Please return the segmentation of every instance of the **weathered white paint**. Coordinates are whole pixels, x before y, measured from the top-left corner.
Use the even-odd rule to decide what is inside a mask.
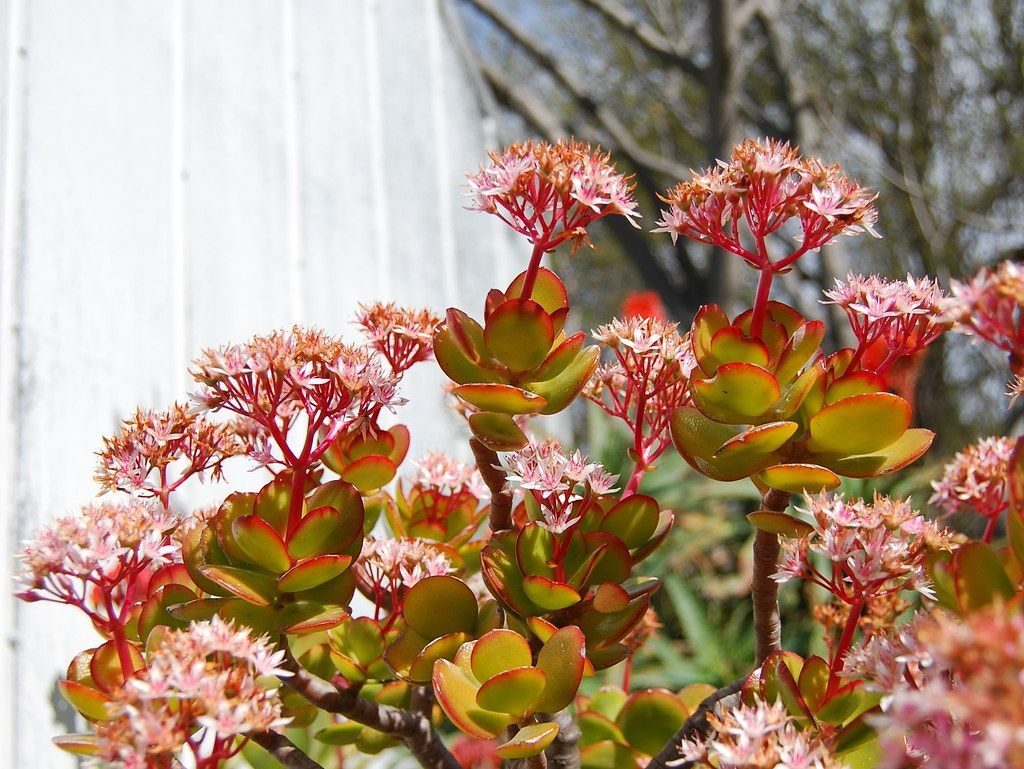
[[[513,248],[496,221],[465,211],[458,189],[464,170],[474,167],[491,141],[474,78],[459,55],[450,20],[434,0],[0,0],[0,208],[3,212],[0,271],[0,465],[0,586],[9,585],[15,545],[53,515],[70,512],[94,495],[92,451],[136,404],[157,407],[185,394],[187,359],[202,348],[300,320],[342,330],[359,299],[382,297],[442,307],[456,300],[479,313],[484,290],[509,278]],[[48,744],[65,727],[56,722],[50,693],[58,673],[94,636],[68,609],[14,603],[0,588],[0,766],[65,767],[73,764]],[[414,451],[439,445],[455,433],[456,423],[441,410],[437,373],[424,370],[407,382],[414,405],[404,418],[417,435]]]

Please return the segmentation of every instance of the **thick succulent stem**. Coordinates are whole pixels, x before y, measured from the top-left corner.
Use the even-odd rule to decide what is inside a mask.
[[[687,769],[692,766],[693,762],[677,763],[682,756],[681,745],[684,740],[707,735],[709,727],[707,716],[720,702],[724,708],[739,703],[739,692],[746,678],[740,678],[710,695],[699,705],[692,715],[688,718],[661,752],[650,761],[646,769]]]
[[[781,549],[778,535],[758,529],[753,543],[753,570],[751,591],[754,617],[756,665],[760,665],[770,653],[781,648],[781,622],[778,601],[778,584],[772,577],[776,573],[779,554]],[[760,510],[782,513],[788,506],[791,494],[772,489],[763,496]]]
[[[282,734],[275,732],[265,732],[251,735],[250,739],[262,747],[273,756],[287,769],[323,769],[322,765],[313,760]]]
[[[279,647],[285,651],[286,657],[282,667],[293,675],[282,678],[283,683],[321,710],[342,715],[349,719],[394,737],[404,744],[424,769],[461,769],[460,764],[448,750],[432,727],[429,719],[419,714],[393,707],[372,702],[359,696],[355,691],[340,689],[305,670],[290,652],[286,637],[281,637]]]
[[[502,469],[496,452],[488,448],[475,438],[471,438],[469,443],[480,473],[491,494],[489,525],[493,536],[512,527],[512,521],[511,517],[513,498],[513,494],[505,473]]]
[[[550,720],[555,721],[559,727],[559,732],[555,739],[546,751],[549,769],[580,769],[581,764],[579,747],[578,743],[582,735],[579,725],[570,710],[566,709],[553,715]]]
[[[774,276],[774,272],[771,267],[763,267],[760,273],[751,320],[750,336],[759,339],[763,331],[764,324],[767,314],[767,305]]]
[[[544,242],[535,244],[524,280],[521,296],[525,300],[531,299],[534,286],[541,262],[543,256],[546,251]]]

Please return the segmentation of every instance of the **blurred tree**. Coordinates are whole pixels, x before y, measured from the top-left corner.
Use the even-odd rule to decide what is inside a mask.
[[[855,270],[933,274],[945,280],[1018,252],[1024,242],[1024,132],[1024,5],[1016,0],[598,0],[451,0],[469,32],[468,39],[485,80],[515,123],[516,137],[525,131],[551,139],[571,134],[603,144],[634,174],[643,210],[657,211],[657,195],[695,167],[711,164],[744,135],[772,136],[799,144],[804,152],[841,162],[863,181],[879,189],[881,242],[859,245]],[[577,276],[605,311],[620,300],[626,281],[606,279],[614,263],[627,259],[644,282],[659,292],[673,316],[687,323],[700,305],[711,300],[731,305],[752,288],[739,259],[633,229],[624,221],[606,226],[596,281]],[[986,376],[993,366],[980,353],[958,340],[933,348],[920,377],[918,404],[924,423],[942,425],[947,448],[957,447],[969,432],[997,429],[1002,382]],[[835,243],[801,268],[800,280],[784,282],[782,298],[805,310],[850,263],[843,244]],[[959,400],[960,386],[984,397]]]

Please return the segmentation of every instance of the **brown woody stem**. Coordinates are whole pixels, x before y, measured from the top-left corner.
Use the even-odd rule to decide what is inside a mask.
[[[275,758],[287,769],[323,769],[322,765],[313,760],[282,734],[275,732],[266,732],[249,735],[251,740],[262,747]]]
[[[278,641],[286,656],[283,667],[293,675],[282,678],[283,683],[323,711],[342,715],[349,719],[394,737],[405,745],[424,769],[461,769],[460,765],[448,750],[432,727],[429,719],[419,714],[393,707],[374,703],[359,696],[355,691],[340,689],[305,670],[290,652],[285,636]]]
[[[777,570],[778,559],[781,548],[778,535],[758,529],[753,543],[753,570],[751,592],[754,618],[756,665],[760,666],[769,654],[781,648],[781,622],[778,601],[778,583],[772,578]],[[760,510],[772,512],[781,512],[785,510],[791,498],[790,494],[771,489],[762,498]]]
[[[709,727],[707,715],[720,703],[727,707],[739,702],[739,692],[746,678],[741,678],[718,690],[702,701],[692,715],[688,718],[661,752],[647,765],[647,769],[674,769],[687,769],[692,766],[692,762],[681,764],[676,763],[682,756],[681,745],[684,741],[699,736],[707,735]]]
[[[580,728],[574,716],[569,710],[565,709],[555,714],[548,719],[558,723],[559,731],[555,739],[546,751],[548,763],[548,769],[580,769],[581,763],[578,743],[582,735]]]
[[[475,438],[471,438],[469,443],[480,473],[491,494],[489,525],[493,536],[512,527],[512,520],[511,516],[513,499],[513,494],[505,473],[502,469],[496,452],[488,448]]]

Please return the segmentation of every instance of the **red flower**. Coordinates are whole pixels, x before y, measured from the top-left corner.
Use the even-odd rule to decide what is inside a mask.
[[[666,308],[657,291],[645,291],[641,292],[631,291],[626,296],[621,305],[621,316],[626,317],[639,317],[660,320],[668,320],[668,315]]]

